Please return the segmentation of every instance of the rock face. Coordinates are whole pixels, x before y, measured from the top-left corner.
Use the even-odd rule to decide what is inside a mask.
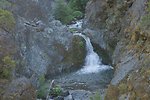
[[[133,100],[135,99],[148,100],[150,97],[149,81],[150,81],[150,62],[150,33],[149,35],[150,28],[144,28],[150,26],[141,26],[142,17],[146,15],[147,1],[149,0],[90,0],[87,5],[86,10],[86,14],[84,24],[84,33],[89,36],[92,42],[96,47],[100,46],[99,50],[102,49],[111,59],[115,69],[115,74],[107,91],[105,99],[108,100],[112,100],[113,97],[116,100],[122,100],[126,98]],[[24,76],[30,79],[35,86],[41,75],[46,75],[47,78],[52,77],[61,73],[65,72],[69,72],[78,68],[83,64],[83,60],[85,57],[85,47],[83,39],[79,37],[74,37],[67,27],[61,24],[61,22],[53,19],[53,0],[32,0],[0,0],[0,7],[7,10],[12,13],[15,19],[15,23],[16,27],[11,30],[8,30],[4,27],[0,27],[0,68],[5,68],[7,64],[4,66],[4,62],[3,58],[6,56],[11,56],[16,62],[16,66],[11,75],[17,77]],[[30,100],[35,99],[35,91],[32,86],[29,80],[25,78],[18,78],[20,79],[14,80],[9,84],[7,79],[5,85],[3,81],[0,81],[0,87],[4,87],[0,93],[2,95],[1,98],[5,100],[14,100],[21,99]],[[0,73],[8,74],[8,70],[4,71],[0,71]],[[0,23],[1,25],[5,25],[5,23]],[[3,6],[3,2],[5,2]]]
[[[72,40],[73,36],[69,31],[69,29],[64,25],[62,25],[60,21],[57,21],[53,19],[53,0],[47,0],[43,2],[42,0],[28,0],[24,1],[16,0],[9,0],[12,4],[16,4],[11,9],[13,13],[16,18],[17,23],[15,33],[15,39],[17,47],[17,59],[19,63],[16,72],[29,78],[33,78],[35,80],[41,75],[47,75],[47,77],[51,77],[60,73],[64,71],[68,71],[68,72],[74,69],[73,67],[75,66],[79,68],[78,64],[79,65],[84,62],[79,61],[81,59],[76,59],[77,61],[73,62],[74,57],[72,56],[74,51],[73,44]],[[80,38],[81,42],[83,41]]]
[[[149,57],[150,50],[149,46],[150,40],[149,29],[142,28],[144,27],[148,27],[146,25],[142,27],[141,27],[142,18],[144,15],[145,17],[147,5],[146,7],[147,0],[113,0],[91,0],[87,5],[86,10],[85,23],[84,21],[85,32],[88,36],[92,38],[92,42],[97,44],[107,51],[110,56],[111,56],[112,60],[112,64],[114,65],[115,69],[115,73],[114,77],[111,82],[111,84],[108,88],[105,99],[108,100],[112,100],[112,98],[114,98],[113,100],[125,100],[126,97],[130,100],[135,99],[141,99],[146,100],[148,99],[150,95],[149,96],[150,89],[146,89],[146,87],[149,87],[148,82],[149,78],[149,74],[146,72],[150,70],[148,66],[150,66],[147,60],[150,60],[150,55]]]
[[[2,63],[3,56],[4,57],[10,55],[16,62],[16,66],[14,70],[13,71],[13,75],[16,77],[20,77],[25,76],[26,78],[30,78],[32,84],[36,87],[40,76],[44,75],[46,78],[50,78],[64,72],[70,72],[79,68],[80,68],[83,63],[83,59],[85,58],[85,45],[83,40],[79,37],[73,38],[73,35],[65,25],[62,25],[60,21],[54,20],[53,15],[53,7],[54,1],[52,0],[44,0],[46,1],[40,0],[6,0],[8,1],[3,0],[1,1],[0,2],[0,8],[5,9],[10,12],[12,12],[13,16],[15,19],[15,24],[16,24],[14,29],[10,31],[4,30],[1,26],[0,29],[0,62]],[[19,91],[19,96],[14,97],[15,100],[25,98],[25,100],[32,100],[32,98],[29,98],[30,96],[27,91],[30,86],[29,87],[23,84],[26,84],[26,80],[23,79],[20,84],[24,86],[23,87],[18,88],[20,90],[16,90],[14,91]],[[4,96],[4,100],[6,98],[7,100],[7,95],[13,95],[13,93],[12,93],[8,90]],[[11,82],[13,86],[17,88],[18,87],[13,85],[16,85],[14,84],[19,85],[20,80],[15,80],[15,83]],[[76,57],[75,51],[80,53],[80,58]],[[25,92],[26,98],[24,95],[24,87],[27,89]],[[75,49],[74,46],[78,46]],[[30,97],[34,97],[34,94],[33,96]],[[28,82],[27,85],[29,85]],[[1,69],[1,64],[0,67]]]
[[[32,85],[30,81],[24,77],[22,78],[20,78],[12,81],[9,85],[4,93],[3,97],[2,95],[2,100],[36,100],[36,94],[35,90]]]

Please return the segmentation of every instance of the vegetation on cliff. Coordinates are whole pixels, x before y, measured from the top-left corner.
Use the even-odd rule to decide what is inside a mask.
[[[11,31],[13,28],[14,30],[15,24],[16,23],[12,13],[10,11],[6,10],[0,9],[0,28],[1,28],[7,31]]]
[[[4,8],[3,9],[7,8],[11,6],[11,3],[6,0],[1,0],[0,3],[0,8]]]
[[[54,11],[54,15],[56,19],[61,21],[62,23],[67,24],[71,23],[71,21],[78,19],[83,17],[86,4],[88,1],[89,0],[70,0],[67,2],[66,2],[63,0],[57,0],[56,3],[56,7]]]
[[[0,73],[0,78],[3,79],[8,79],[12,77],[13,75],[13,70],[15,69],[16,63],[10,56],[5,56],[2,60],[0,66],[0,70],[1,68]]]
[[[146,29],[150,29],[150,1],[148,2],[147,2],[146,6],[147,4],[146,10],[146,14],[142,17],[140,25],[144,30]]]

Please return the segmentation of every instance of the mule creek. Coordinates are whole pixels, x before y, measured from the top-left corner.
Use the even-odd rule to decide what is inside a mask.
[[[91,43],[90,39],[81,33],[79,33],[75,32],[73,36],[79,36],[83,38],[84,38],[86,44],[86,48],[87,54],[85,59],[85,63],[83,67],[79,70],[78,71],[63,75],[52,78],[55,80],[55,84],[56,84],[60,85],[63,89],[68,90],[70,94],[71,94],[74,99],[72,100],[90,100],[90,98],[94,93],[98,92],[102,97],[102,100],[106,89],[113,76],[113,67],[110,67],[112,66],[102,64],[101,60],[102,58],[98,56],[98,55],[95,51],[94,53],[93,47]],[[75,24],[69,25],[69,28],[73,28],[80,29],[82,28],[82,21],[80,20],[81,21],[77,21]],[[68,100],[70,99],[65,99]]]

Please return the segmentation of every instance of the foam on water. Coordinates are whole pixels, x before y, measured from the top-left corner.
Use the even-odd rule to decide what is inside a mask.
[[[81,20],[77,21],[75,22],[77,23],[70,25],[69,24],[69,28],[74,28],[81,29],[82,27],[82,25],[83,21]]]

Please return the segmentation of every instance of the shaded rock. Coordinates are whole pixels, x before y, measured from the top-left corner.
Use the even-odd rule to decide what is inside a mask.
[[[127,55],[123,55],[125,56],[120,59],[121,61],[121,63],[119,63],[115,66],[117,67],[118,67],[118,68],[115,73],[114,77],[111,82],[111,84],[116,85],[117,84],[129,74],[129,72],[130,72],[138,67],[139,63],[138,65],[138,60],[136,56],[134,56],[131,54],[132,52],[128,52]],[[130,53],[130,55],[128,54]]]
[[[92,37],[92,42],[97,44],[109,53],[109,55],[115,68],[115,72],[114,77],[111,82],[114,86],[110,87],[108,87],[108,90],[106,94],[106,99],[104,100],[133,99],[142,99],[144,98],[146,100],[149,96],[149,89],[147,89],[148,85],[147,86],[149,78],[148,80],[147,74],[144,74],[144,70],[149,70],[148,65],[149,67],[149,63],[147,61],[149,54],[149,49],[146,48],[149,47],[149,41],[144,41],[149,38],[148,34],[145,39],[141,39],[141,38],[140,34],[144,32],[140,31],[139,29],[137,33],[136,29],[140,27],[143,15],[147,13],[145,9],[147,9],[146,3],[150,1],[144,0],[127,0],[123,1],[119,0],[90,0],[87,6],[86,10],[84,26],[85,28],[89,28],[98,32],[90,31],[88,32],[90,33],[85,33],[89,36]],[[127,84],[127,86],[122,86],[122,87],[118,89],[118,86],[120,86],[120,84]],[[145,33],[149,33],[147,30],[143,30]],[[104,42],[98,42],[98,39],[102,40]],[[144,26],[145,28],[146,29],[147,26]],[[123,88],[128,88],[127,90]]]
[[[105,21],[106,13],[105,14],[106,6],[106,0],[93,0],[89,1],[86,7],[86,11],[84,25],[84,26],[88,27],[86,26],[94,28],[104,27],[103,21],[104,22]]]
[[[36,100],[36,94],[35,90],[31,84],[29,80],[24,77],[22,78],[20,78],[12,81],[6,90],[2,98],[2,100]]]

